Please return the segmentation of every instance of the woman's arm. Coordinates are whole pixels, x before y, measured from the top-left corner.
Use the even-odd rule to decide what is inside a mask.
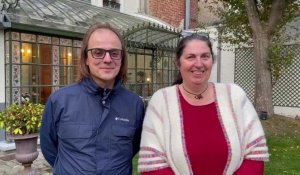
[[[264,173],[264,162],[262,161],[249,160],[245,159],[242,164],[239,168],[234,174],[235,175],[263,175]]]
[[[166,141],[164,138],[164,117],[166,117],[164,111],[166,111],[164,103],[163,104],[162,94],[156,92],[152,97],[148,104],[146,114],[144,120],[141,141],[141,145],[139,155],[138,170],[142,173],[155,173],[153,174],[164,172],[162,173],[172,172],[169,163],[165,150]]]
[[[262,126],[256,111],[251,101],[247,97],[246,93],[239,87],[237,91],[239,91],[241,95],[241,101],[240,101],[242,117],[243,125],[242,130],[243,128],[243,146],[244,150],[243,161],[241,165],[238,170],[233,175],[249,175],[247,174],[263,175],[264,171],[264,162],[269,160],[268,148],[266,142],[265,134]]]

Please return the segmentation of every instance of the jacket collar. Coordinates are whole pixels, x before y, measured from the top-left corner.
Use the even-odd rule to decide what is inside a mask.
[[[93,79],[89,78],[85,78],[80,82],[81,84],[84,88],[85,89],[90,93],[96,95],[104,94],[104,91],[106,94],[115,93],[119,90],[120,90],[122,86],[121,84],[121,80],[116,80],[114,85],[113,89],[105,89],[101,87],[98,86]]]

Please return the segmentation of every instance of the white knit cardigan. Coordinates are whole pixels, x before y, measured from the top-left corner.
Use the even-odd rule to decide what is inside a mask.
[[[172,86],[156,91],[149,102],[144,120],[138,166],[139,172],[146,172],[161,169],[167,167],[171,167],[175,174],[180,175],[186,175],[193,174],[187,153],[185,144],[182,114],[178,93],[178,86]],[[218,115],[228,146],[228,157],[226,166],[223,175],[232,175],[240,166],[244,159],[263,161],[267,161],[269,156],[263,129],[256,112],[252,104],[242,89],[238,86],[234,84],[214,84],[214,88]]]

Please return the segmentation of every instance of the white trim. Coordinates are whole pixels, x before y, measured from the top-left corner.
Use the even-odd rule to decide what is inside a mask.
[[[0,57],[0,103],[5,103],[5,53],[4,55],[5,51],[5,47],[3,46],[5,46],[4,42],[5,44],[4,37],[4,30],[0,30],[0,54],[1,52]]]
[[[274,106],[274,113],[276,114],[283,115],[288,117],[295,118],[296,116],[300,117],[300,108],[294,107],[286,107],[278,106]]]

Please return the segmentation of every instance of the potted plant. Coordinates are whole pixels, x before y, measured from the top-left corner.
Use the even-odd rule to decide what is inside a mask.
[[[1,112],[0,113],[0,128],[5,129],[8,133],[8,138],[13,139],[15,142],[16,148],[16,152],[15,156],[17,161],[21,163],[24,167],[23,174],[27,174],[32,171],[31,166],[32,162],[38,157],[37,144],[37,139],[39,134],[39,130],[41,125],[42,116],[44,109],[44,105],[40,104],[34,104],[29,102],[25,102],[21,105],[13,104]]]

